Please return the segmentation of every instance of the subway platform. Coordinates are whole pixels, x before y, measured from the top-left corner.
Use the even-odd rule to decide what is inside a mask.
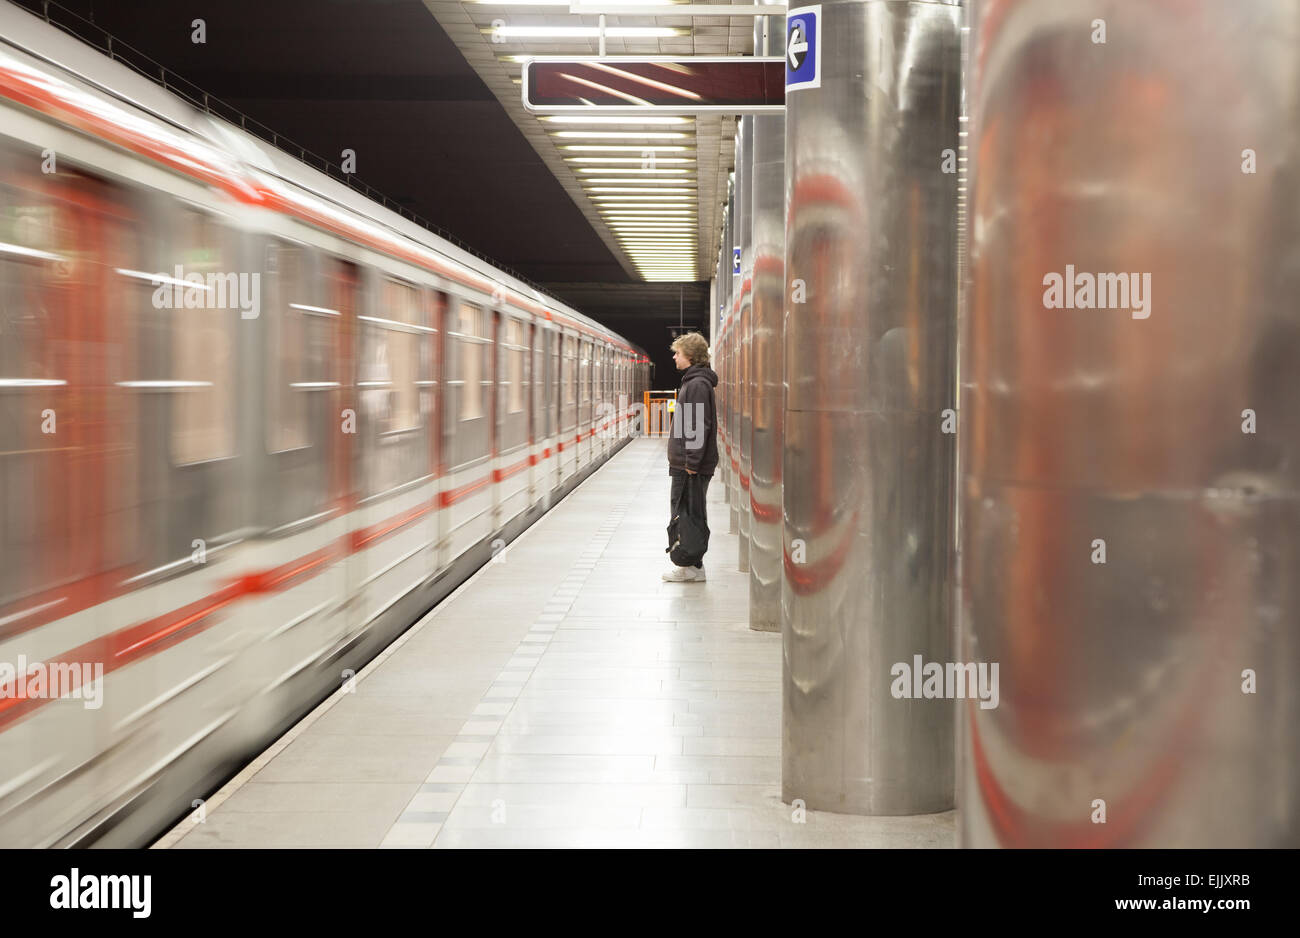
[[[669,483],[663,439],[635,439],[438,607],[154,845],[159,848],[754,847],[954,847],[954,813],[907,817],[866,817],[797,810],[781,802],[781,637],[747,628],[748,576],[737,572],[737,537],[727,534],[727,508],[717,480],[708,493],[712,537],[705,583],[663,583]]]

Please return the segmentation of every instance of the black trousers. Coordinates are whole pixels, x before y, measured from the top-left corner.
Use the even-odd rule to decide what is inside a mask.
[[[670,518],[679,515],[685,507],[686,481],[688,475],[684,470],[676,469],[670,469],[671,482],[670,501]],[[702,495],[707,496],[707,490],[712,476],[702,476]],[[707,525],[707,505],[704,505],[705,515],[704,520]],[[702,567],[702,563],[694,565],[698,568]]]

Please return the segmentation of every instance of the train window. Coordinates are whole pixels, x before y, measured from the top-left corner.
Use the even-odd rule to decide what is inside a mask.
[[[73,349],[79,337],[66,297],[75,286],[69,273],[76,269],[68,259],[77,248],[74,232],[55,206],[34,191],[0,185],[0,360],[0,613],[12,611],[3,605],[41,586],[71,577],[75,568],[67,556],[72,525],[65,508],[75,487],[74,462],[60,454],[59,442],[67,437],[49,433],[51,417],[58,420],[57,428],[64,431],[73,402],[65,388],[75,377],[70,370],[73,357],[59,348]]]
[[[574,372],[576,363],[575,344],[575,337],[566,335],[563,339],[563,359],[562,363],[563,377],[563,400],[566,405],[575,403],[575,377]]]
[[[308,418],[311,392],[338,386],[334,366],[335,332],[339,318],[338,311],[313,305],[311,258],[303,248],[276,242],[268,250],[267,274],[271,303],[264,313],[270,318],[266,366],[267,390],[267,447],[270,452],[281,452],[306,447],[310,441]]]
[[[362,322],[363,349],[359,366],[359,382],[364,410],[375,418],[380,434],[418,429],[421,424],[417,381],[419,377],[421,318],[418,292],[412,285],[384,277],[380,284],[378,308],[375,315],[358,317]]]
[[[234,452],[236,400],[234,330],[240,316],[240,295],[245,292],[242,277],[250,277],[249,292],[253,292],[250,274],[237,275],[224,270],[228,258],[225,235],[213,218],[201,212],[184,210],[177,231],[185,285],[174,283],[169,295],[179,294],[180,301],[166,304],[166,322],[170,326],[173,374],[171,404],[171,449],[174,463],[184,465],[232,456]],[[230,277],[236,277],[237,290],[229,289]]]
[[[40,174],[34,155],[21,171],[7,165],[0,179],[0,623],[8,617],[7,601],[18,600],[21,614],[34,609],[31,593],[60,583],[65,590],[75,579],[135,561],[139,558],[137,397],[122,388],[135,372],[132,312],[140,307],[145,279],[137,239],[138,223],[130,214],[115,186],[61,167],[60,173]],[[130,270],[143,276],[127,278],[115,271]]]
[[[387,349],[393,385],[390,398],[391,404],[386,430],[390,432],[417,428],[421,425],[417,382],[419,378],[420,348],[419,333],[413,329],[400,327],[421,326],[419,296],[413,285],[385,278],[381,288],[382,315],[400,325],[391,325],[386,328]]]
[[[462,388],[460,417],[462,421],[483,417],[482,382],[483,348],[477,340],[481,335],[481,309],[469,303],[461,303],[457,331],[460,335]]]
[[[581,356],[579,364],[579,376],[581,400],[585,403],[589,403],[591,399],[591,376],[590,343],[583,339],[581,346]]]
[[[523,340],[523,323],[514,319],[507,320],[506,343],[508,394],[507,413],[523,412],[525,404],[525,395],[524,372],[525,366]]]
[[[0,202],[6,210],[0,222],[0,287],[0,377],[6,382],[3,387],[57,387],[66,384],[67,375],[56,369],[54,341],[50,337],[51,320],[54,314],[47,296],[50,289],[68,277],[59,268],[70,268],[62,252],[73,249],[71,232],[55,232],[55,210],[30,193],[0,187]]]

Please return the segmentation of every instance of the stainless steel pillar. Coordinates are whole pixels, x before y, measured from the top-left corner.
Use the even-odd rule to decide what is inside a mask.
[[[961,655],[1000,663],[1000,705],[960,704],[960,838],[969,846],[1130,847],[1295,847],[1300,845],[1300,376],[1300,148],[1300,6],[1289,0],[1189,0],[1173,10],[1156,3],[1089,4],[1025,0],[978,8],[971,46],[971,226],[963,327]]]
[[[718,285],[718,279],[716,275],[709,281],[708,330],[707,337],[711,353],[717,341],[718,335],[717,297]]]
[[[785,117],[781,116],[756,116],[753,123],[751,324],[752,406],[750,457],[750,585],[749,628],[764,631],[781,631],[782,516],[781,478],[782,464],[782,422],[784,403],[783,347],[784,321],[784,139]],[[755,54],[784,55],[784,17],[756,17]]]
[[[717,297],[712,314],[718,322],[716,341],[710,345],[713,365],[720,378],[715,393],[716,414],[718,422],[718,444],[719,459],[716,471],[716,481],[723,494],[724,502],[730,503],[729,464],[725,456],[727,436],[726,411],[727,406],[726,387],[726,372],[727,364],[725,348],[727,323],[724,310],[726,285],[729,281],[729,272],[724,265],[725,244],[720,243],[716,271]],[[722,228],[721,240],[725,240],[725,218]]]
[[[740,500],[738,507],[739,527],[737,570],[743,573],[749,573],[750,524],[751,518],[750,493],[752,401],[752,364],[750,358],[752,343],[752,244],[753,116],[745,116],[738,123],[737,170],[737,220],[741,253],[740,291],[738,297],[737,335],[738,417],[737,439],[739,452]]]
[[[739,534],[739,508],[741,501],[739,462],[739,416],[738,395],[739,369],[737,335],[738,305],[740,278],[738,272],[729,274],[729,286],[726,311],[728,319],[728,337],[726,349],[728,374],[728,393],[727,412],[728,430],[726,455],[729,471],[729,534]],[[738,164],[730,180],[726,221],[725,259],[729,271],[734,271],[734,247],[739,245],[737,218],[737,197],[740,168]]]
[[[953,703],[946,698],[895,698],[896,667],[950,661],[955,436],[942,432],[943,411],[955,405],[955,176],[941,172],[942,151],[956,146],[960,87],[960,7],[945,2],[823,1],[817,35],[821,48],[821,87],[790,91],[786,108],[786,401],[783,488],[785,546],[782,623],[784,648],[783,797],[818,809],[867,814],[913,814],[946,810],[954,803]]]

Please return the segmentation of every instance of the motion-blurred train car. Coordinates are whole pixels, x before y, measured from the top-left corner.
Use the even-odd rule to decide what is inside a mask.
[[[328,694],[626,441],[649,368],[643,354],[616,335],[239,129],[217,120],[27,13],[0,7],[0,763],[0,846],[141,845]]]

